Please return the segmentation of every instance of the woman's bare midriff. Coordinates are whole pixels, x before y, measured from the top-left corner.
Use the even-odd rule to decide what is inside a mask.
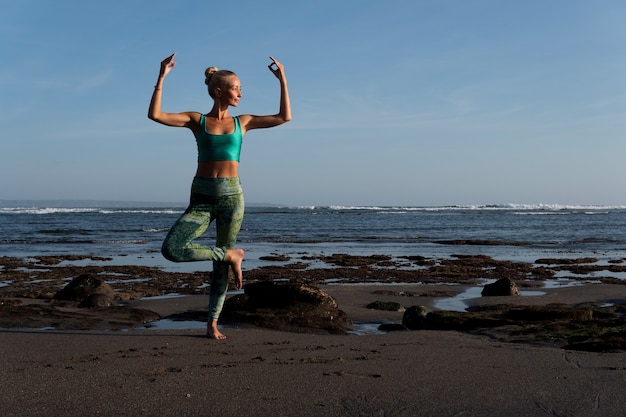
[[[196,173],[196,177],[221,178],[229,178],[238,176],[238,167],[239,163],[236,161],[208,161],[206,162],[198,162],[198,165]]]

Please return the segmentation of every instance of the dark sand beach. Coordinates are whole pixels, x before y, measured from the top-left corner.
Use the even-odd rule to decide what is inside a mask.
[[[431,330],[401,331],[363,335],[340,335],[272,330],[243,324],[224,327],[227,341],[206,340],[203,329],[66,330],[17,327],[0,328],[0,382],[2,415],[13,416],[130,416],[147,415],[208,416],[601,416],[626,416],[626,351],[598,352],[565,349],[558,344],[519,341],[505,330],[497,334]],[[397,301],[405,306],[422,305],[433,307],[439,299],[464,291],[472,283],[429,284],[427,289],[410,284],[403,285],[367,282],[356,285],[320,285],[355,323],[401,322],[403,312],[371,310],[365,307],[373,300]],[[626,303],[626,286],[614,283],[599,283],[541,290],[546,294],[532,297],[482,297],[467,302],[474,305],[502,303],[524,305]],[[162,316],[205,309],[207,295],[191,293],[183,297],[157,298],[140,297],[127,301],[128,306],[151,310]],[[45,297],[25,297],[3,287],[3,300],[45,304]]]

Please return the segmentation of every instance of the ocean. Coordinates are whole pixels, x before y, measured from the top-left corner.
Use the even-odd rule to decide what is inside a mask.
[[[423,207],[348,207],[340,206],[306,207],[254,206],[247,207],[238,245],[247,251],[243,270],[259,267],[271,262],[261,258],[270,255],[287,255],[293,259],[303,255],[332,254],[411,256],[445,258],[460,254],[483,254],[496,259],[531,262],[540,258],[574,258],[593,257],[606,262],[626,259],[626,206],[597,206],[503,204],[497,205]],[[160,245],[169,228],[185,208],[183,204],[92,202],[0,201],[0,256],[27,257],[46,255],[78,255],[111,258],[109,263],[148,265],[175,271],[190,272],[209,268],[205,263],[172,264],[160,255]],[[208,244],[214,241],[213,225],[202,239]]]

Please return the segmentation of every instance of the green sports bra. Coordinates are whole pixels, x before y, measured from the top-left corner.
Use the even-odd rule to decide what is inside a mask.
[[[242,142],[242,135],[238,116],[233,117],[235,128],[233,133],[216,135],[207,133],[206,128],[205,115],[201,115],[198,134],[196,139],[198,150],[198,162],[219,161],[240,161],[240,157]]]

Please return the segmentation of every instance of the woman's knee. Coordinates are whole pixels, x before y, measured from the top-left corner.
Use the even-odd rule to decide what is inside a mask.
[[[168,241],[165,241],[162,246],[161,248],[161,252],[164,257],[168,260],[174,262],[182,262],[183,260],[181,255],[182,255],[181,251],[171,245],[170,245]]]

